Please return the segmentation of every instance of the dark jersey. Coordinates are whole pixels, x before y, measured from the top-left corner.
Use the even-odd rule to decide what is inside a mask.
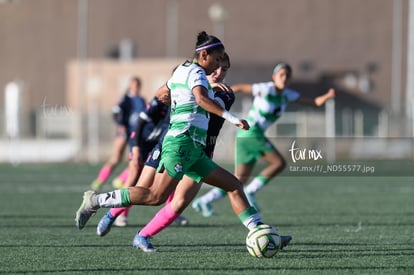
[[[113,109],[113,115],[115,120],[118,124],[126,127],[129,134],[130,133],[135,130],[137,126],[139,114],[143,111],[145,111],[146,107],[145,100],[140,96],[132,96],[126,93],[121,99],[121,100]]]
[[[148,109],[145,111],[140,113],[137,126],[135,131],[135,135],[133,141],[133,146],[137,146],[141,149],[139,150],[149,153],[152,149],[158,142],[163,135],[169,124],[169,107],[161,102],[155,97],[149,104]],[[144,153],[144,157],[146,157]]]
[[[208,127],[206,144],[205,151],[206,155],[212,158],[217,139],[224,122],[224,119],[214,114],[210,114],[210,118]],[[224,91],[216,91],[214,95],[215,99],[224,103],[224,107],[227,111],[230,109],[235,100],[234,94],[232,91],[228,92]]]
[[[158,142],[153,148],[152,150],[148,155],[146,160],[145,165],[148,166],[152,167],[156,169],[158,166],[161,159],[162,145],[166,132],[167,134],[168,128],[166,128],[162,134]]]

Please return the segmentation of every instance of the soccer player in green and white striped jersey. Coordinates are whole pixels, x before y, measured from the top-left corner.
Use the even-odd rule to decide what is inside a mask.
[[[227,192],[234,212],[248,229],[252,229],[263,223],[261,217],[254,208],[250,206],[244,193],[242,184],[229,172],[217,165],[205,154],[204,150],[210,113],[221,116],[233,124],[244,130],[248,130],[249,126],[247,122],[238,118],[214,101],[213,92],[206,76],[219,67],[224,51],[224,46],[219,39],[204,32],[200,32],[197,38],[195,53],[192,62],[188,61],[177,67],[166,86],[170,90],[171,102],[170,128],[165,137],[162,148],[161,161],[158,167],[160,173],[156,175],[153,185],[149,188],[136,186],[99,194],[93,191],[84,192],[84,199],[76,214],[76,225],[80,230],[84,227],[89,219],[101,207],[109,208],[133,205],[159,205],[165,202],[167,198],[174,190],[180,180],[186,175],[198,182],[204,182],[221,188]],[[148,252],[152,247],[148,240],[147,244],[137,244],[135,238],[133,245],[141,247],[148,244]]]
[[[246,184],[251,175],[257,160],[261,159],[267,162],[267,166],[245,187],[245,192],[251,205],[259,211],[254,195],[257,191],[261,189],[274,177],[283,170],[286,164],[283,157],[265,135],[267,128],[280,118],[283,114],[288,104],[294,102],[305,105],[309,105],[319,107],[323,105],[326,101],[335,96],[335,89],[330,89],[324,94],[315,98],[304,98],[298,92],[288,88],[287,87],[292,75],[292,71],[291,66],[285,63],[279,63],[274,68],[272,77],[272,81],[252,84],[243,84],[233,85],[232,88],[235,93],[242,92],[253,96],[254,98],[252,106],[248,114],[249,131],[238,131],[235,152],[235,176],[244,184]],[[217,187],[210,191],[193,202],[193,208],[201,212],[206,218],[214,214],[211,204],[216,201],[224,197],[227,193]]]

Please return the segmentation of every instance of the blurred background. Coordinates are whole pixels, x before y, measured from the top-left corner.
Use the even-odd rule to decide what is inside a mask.
[[[270,81],[273,67],[279,61],[289,62],[294,70],[291,87],[310,97],[316,96],[334,87],[338,96],[321,109],[290,106],[285,116],[267,131],[276,145],[288,147],[296,137],[324,149],[324,154],[333,159],[413,159],[414,109],[414,0],[255,0],[207,0],[203,1],[185,0],[0,0],[0,162],[44,162],[85,161],[96,163],[109,158],[116,127],[111,117],[111,109],[126,90],[131,76],[139,76],[143,81],[142,94],[149,101],[157,88],[167,81],[173,68],[182,61],[192,58],[197,34],[203,30],[220,38],[224,42],[232,64],[226,80],[229,84]],[[215,155],[216,160],[229,161],[233,160],[233,141],[236,128],[226,124]],[[251,103],[251,98],[238,96],[233,111],[241,116],[246,115]]]

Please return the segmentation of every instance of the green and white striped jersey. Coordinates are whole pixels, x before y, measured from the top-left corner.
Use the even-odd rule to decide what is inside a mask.
[[[300,95],[299,93],[291,89],[287,88],[283,90],[282,94],[278,94],[276,90],[273,82],[265,82],[261,83],[256,83],[252,85],[252,93],[254,97],[253,104],[248,114],[247,120],[250,126],[254,126],[260,128],[264,132],[274,122],[283,114],[289,102],[295,101],[299,99]]]
[[[204,69],[194,62],[186,61],[186,62],[177,67],[172,76],[167,82],[167,85],[171,91],[171,106],[170,127],[166,135],[167,136],[176,136],[183,133],[188,133],[194,141],[205,145],[209,120],[209,114],[196,103],[196,99],[192,92],[192,89],[197,86],[204,86],[208,91],[208,96],[213,99],[214,94],[206,77]]]

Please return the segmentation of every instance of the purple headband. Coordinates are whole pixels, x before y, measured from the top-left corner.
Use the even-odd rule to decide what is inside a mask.
[[[220,42],[216,42],[208,45],[197,48],[196,47],[196,52],[210,48],[216,46],[222,45],[222,43]]]

